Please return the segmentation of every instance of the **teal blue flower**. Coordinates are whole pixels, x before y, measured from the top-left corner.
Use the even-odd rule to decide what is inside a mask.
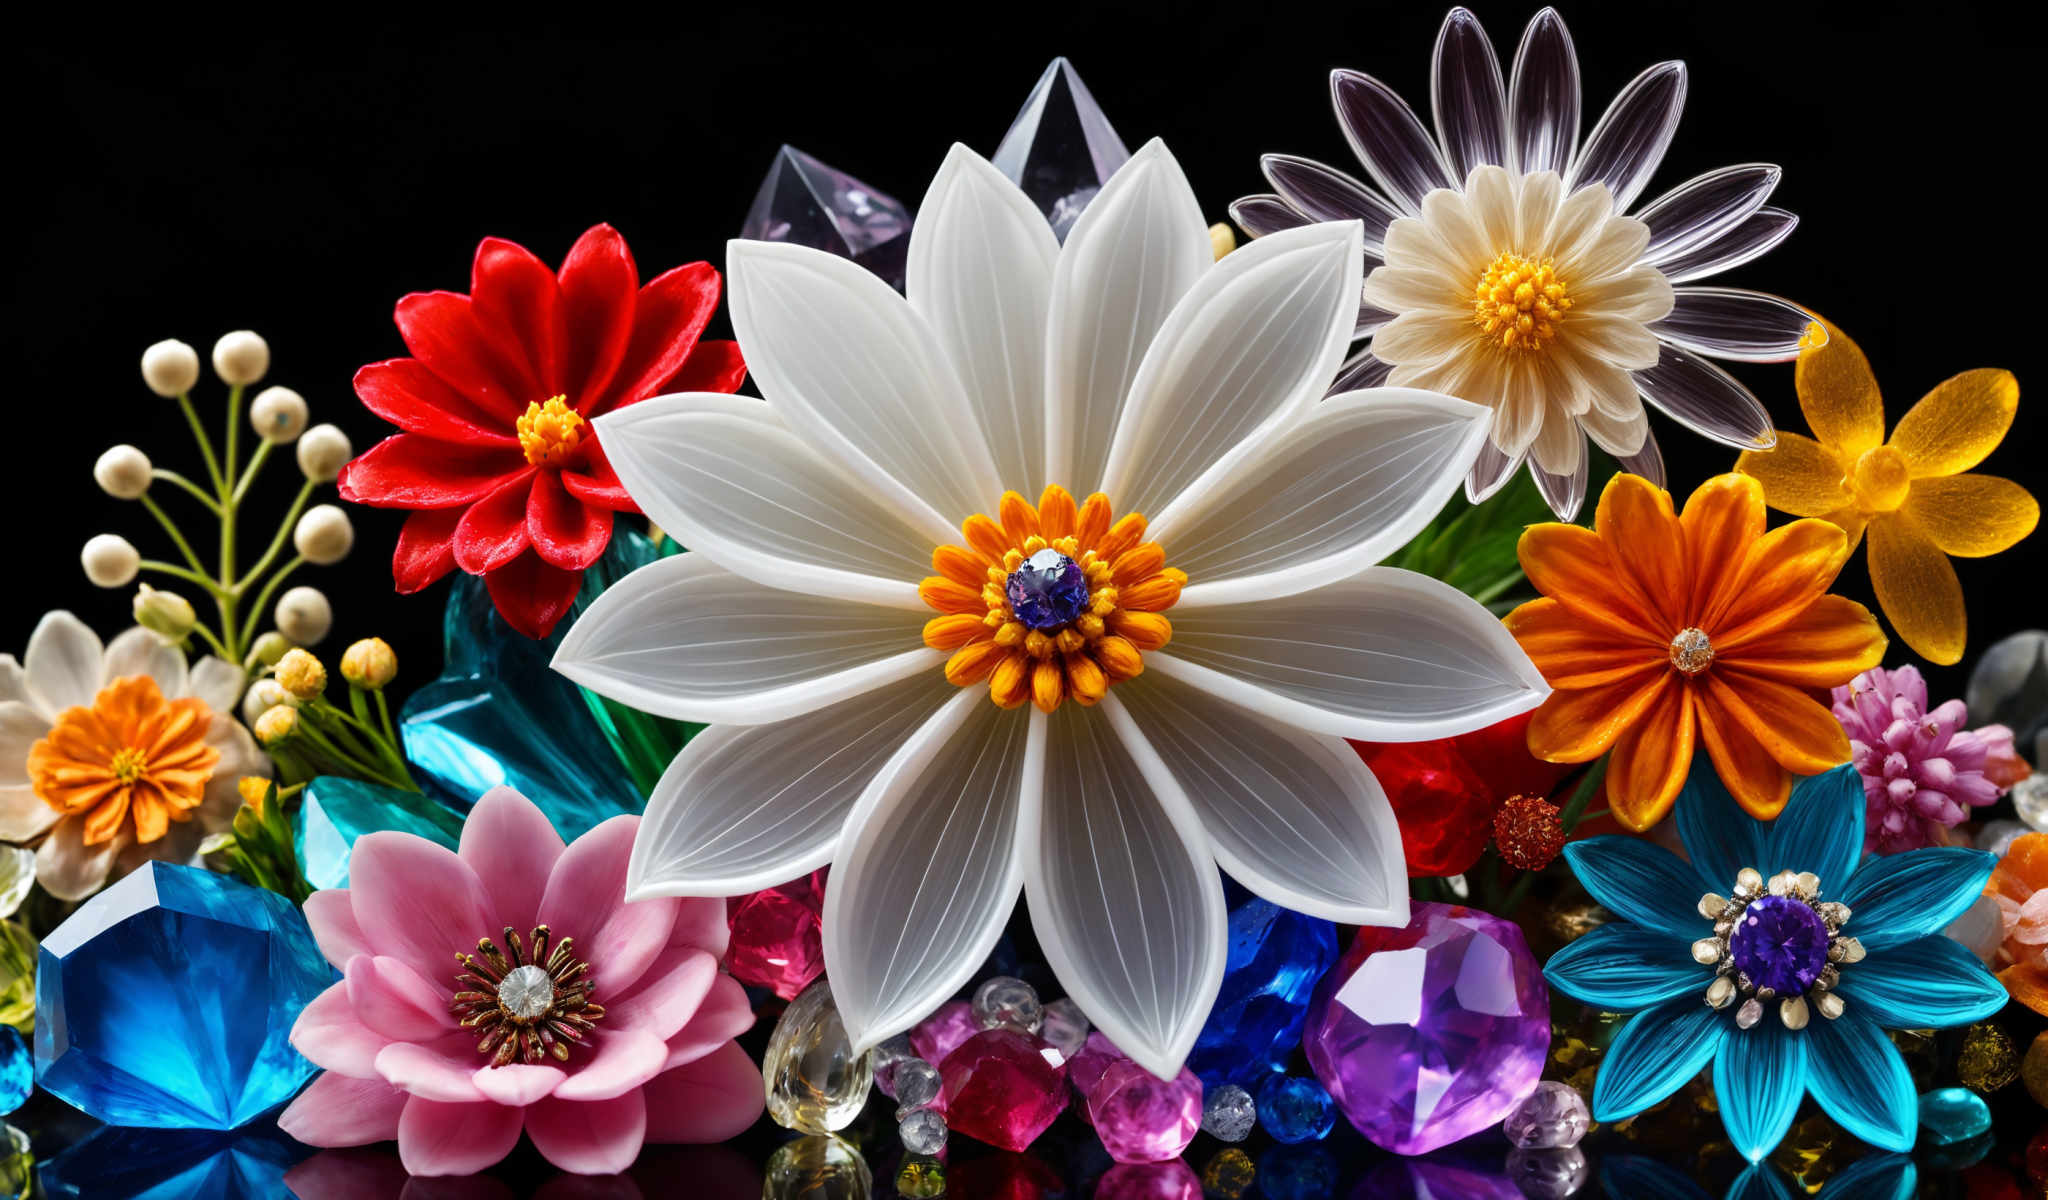
[[[1569,844],[1564,855],[1587,892],[1619,918],[1559,950],[1545,970],[1556,991],[1607,1011],[1637,1011],[1610,1045],[1596,1081],[1592,1115],[1600,1122],[1624,1119],[1659,1103],[1711,1064],[1722,1121],[1735,1148],[1753,1162],[1766,1156],[1784,1136],[1807,1093],[1846,1131],[1883,1150],[1908,1151],[1917,1133],[1916,1095],[1910,1075],[1884,1029],[1951,1027],[1988,1017],[2005,1004],[2005,989],[1944,928],[1980,895],[1995,858],[1970,849],[1931,848],[1859,861],[1864,837],[1864,797],[1852,766],[1798,781],[1777,821],[1761,823],[1740,810],[1710,769],[1694,771],[1676,808],[1679,833],[1691,862],[1635,837],[1600,837]]]

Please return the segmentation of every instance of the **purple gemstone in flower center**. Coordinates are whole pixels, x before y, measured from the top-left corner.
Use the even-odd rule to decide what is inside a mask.
[[[1752,901],[1737,922],[1730,941],[1731,956],[1736,967],[1748,975],[1757,988],[1769,988],[1780,995],[1804,995],[1826,966],[1830,935],[1822,918],[1810,905],[1798,899],[1772,895]]]
[[[1041,631],[1068,625],[1085,611],[1091,593],[1084,572],[1072,559],[1056,550],[1044,549],[1032,554],[1006,581],[1005,595],[1016,618],[1029,628]]]

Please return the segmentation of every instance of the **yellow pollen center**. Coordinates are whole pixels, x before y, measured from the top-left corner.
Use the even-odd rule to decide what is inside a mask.
[[[116,752],[112,757],[109,764],[109,770],[122,784],[133,784],[141,778],[147,767],[147,760],[143,751],[133,747],[124,747]]]
[[[525,457],[530,464],[537,466],[559,466],[576,448],[582,439],[583,418],[566,404],[566,396],[555,396],[542,403],[531,403],[516,423],[518,439]]]
[[[1672,638],[1669,649],[1670,662],[1675,669],[1688,676],[1694,676],[1706,670],[1713,661],[1715,653],[1709,636],[1701,629],[1694,627],[1682,630]]]
[[[1864,512],[1877,513],[1896,511],[1906,501],[1910,490],[1910,474],[1903,455],[1891,445],[1881,445],[1863,453],[1854,464],[1845,482]]]
[[[1485,269],[1474,289],[1474,322],[1484,338],[1511,352],[1541,350],[1556,337],[1564,315],[1573,306],[1565,283],[1557,277],[1550,259],[1537,261],[1504,251]]]

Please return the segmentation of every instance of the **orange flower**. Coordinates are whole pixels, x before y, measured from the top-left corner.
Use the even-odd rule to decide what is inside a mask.
[[[1849,740],[1827,706],[1808,693],[1842,684],[1879,663],[1887,641],[1864,606],[1826,593],[1848,554],[1847,535],[1831,522],[1804,519],[1766,533],[1762,487],[1747,475],[1727,474],[1706,481],[1675,516],[1670,495],[1641,478],[1623,473],[1610,480],[1597,505],[1594,529],[1556,523],[1533,525],[1521,537],[1518,556],[1531,582],[1545,597],[1518,607],[1505,622],[1554,689],[1529,725],[1530,752],[1553,762],[1587,762],[1612,749],[1607,782],[1615,817],[1639,833],[1665,817],[1684,783],[1698,738],[1735,800],[1761,820],[1774,819],[1788,799],[1791,774],[1814,774],[1849,759]]]
[[[83,843],[98,845],[113,839],[132,816],[136,841],[145,845],[164,837],[171,822],[189,820],[200,803],[221,753],[204,741],[212,716],[204,701],[190,697],[166,702],[153,678],[128,675],[102,688],[91,705],[64,709],[49,733],[30,748],[27,764],[31,785],[43,800],[63,814],[84,814]]]
[[[2040,1013],[2048,1014],[2048,891],[2048,833],[2017,837],[1993,870],[1984,891],[1998,902],[2002,916],[2002,941],[1997,961],[1999,978],[2013,998]]]

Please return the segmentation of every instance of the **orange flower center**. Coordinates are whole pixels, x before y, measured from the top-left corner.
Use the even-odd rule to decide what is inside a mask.
[[[1891,445],[1882,445],[1864,452],[1853,465],[1845,482],[1864,512],[1877,513],[1894,511],[1903,505],[1909,494],[1911,481],[1908,467],[1902,454]]]
[[[1669,659],[1674,668],[1688,676],[1698,675],[1711,665],[1715,653],[1709,636],[1701,629],[1693,627],[1682,630],[1672,638],[1669,649]]]
[[[131,818],[136,841],[147,844],[164,836],[171,822],[189,820],[200,804],[221,754],[204,741],[212,716],[202,701],[192,698],[167,701],[152,678],[132,675],[115,681],[99,692],[92,705],[65,709],[47,735],[32,746],[26,761],[31,785],[38,796],[63,814],[84,816],[83,841],[90,846],[111,840]]]
[[[1164,565],[1164,550],[1143,539],[1146,518],[1133,512],[1113,522],[1109,499],[1098,492],[1079,505],[1064,487],[1048,486],[1036,509],[1014,491],[1002,496],[996,520],[978,513],[962,523],[966,545],[941,545],[932,554],[936,575],[921,582],[920,595],[940,615],[927,622],[922,638],[930,647],[952,653],[944,673],[958,687],[987,682],[992,701],[1008,709],[1029,701],[1048,714],[1069,698],[1085,706],[1099,702],[1111,684],[1140,674],[1143,652],[1162,648],[1173,632],[1163,612],[1177,601],[1187,575]]]
[[[1543,350],[1556,336],[1564,315],[1573,305],[1564,282],[1556,276],[1551,259],[1532,260],[1510,252],[1503,252],[1484,270],[1474,289],[1474,322],[1486,340],[1496,343],[1504,351],[1517,352]]]
[[[575,450],[582,439],[583,418],[566,404],[566,396],[557,395],[543,403],[530,403],[526,411],[516,421],[517,436],[525,457],[530,464],[543,467],[560,466]]]

